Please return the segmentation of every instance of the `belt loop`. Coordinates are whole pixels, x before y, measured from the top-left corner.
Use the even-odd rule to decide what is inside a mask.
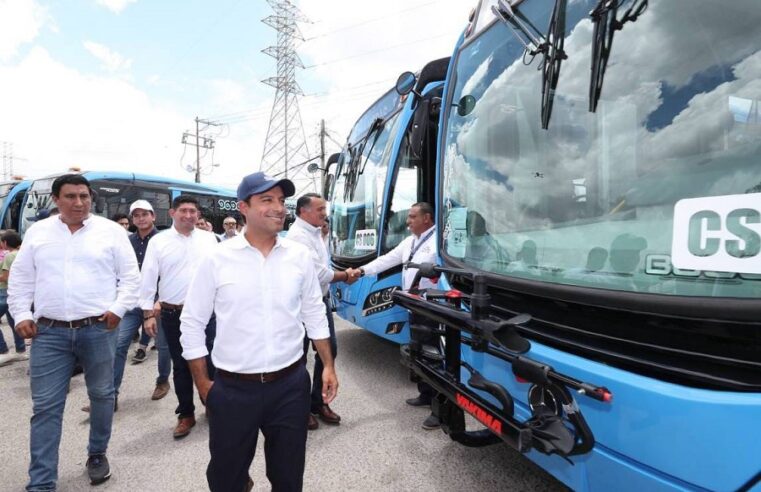
[[[260,374],[260,379],[261,383],[265,383],[266,382],[265,380],[265,376],[266,372],[265,374],[264,372]]]
[[[68,321],[69,327],[69,329],[73,329],[74,327],[72,323],[74,322],[72,321]]]

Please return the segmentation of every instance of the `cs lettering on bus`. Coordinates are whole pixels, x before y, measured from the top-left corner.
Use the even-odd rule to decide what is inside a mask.
[[[761,272],[761,194],[745,194],[680,200],[675,206],[672,245],[672,261],[675,268],[682,270],[690,270],[745,273],[757,274]]]

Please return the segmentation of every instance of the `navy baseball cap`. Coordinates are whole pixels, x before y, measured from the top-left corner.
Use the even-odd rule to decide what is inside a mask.
[[[237,189],[237,196],[238,200],[243,201],[254,195],[266,192],[276,186],[280,186],[285,196],[288,197],[295,195],[295,187],[292,181],[285,179],[278,179],[268,176],[262,172],[258,172],[245,176],[242,180]]]

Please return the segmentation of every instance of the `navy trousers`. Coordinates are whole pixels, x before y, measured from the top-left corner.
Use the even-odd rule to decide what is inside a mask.
[[[315,361],[313,373],[313,380],[312,384],[310,410],[312,414],[317,414],[324,404],[322,396],[322,378],[324,366],[320,356],[315,349]],[[337,341],[333,316],[329,296],[322,298],[326,308],[326,314],[329,328],[330,338],[330,345],[333,359],[335,360],[337,356]],[[307,354],[311,341],[306,335],[304,341],[304,353]]]
[[[195,407],[194,402],[194,385],[189,365],[182,355],[182,348],[180,340],[180,310],[166,309],[161,309],[161,328],[164,332],[172,361],[174,389],[178,400],[178,406],[174,412],[180,417],[190,417],[194,416]],[[206,343],[207,349],[211,355],[216,332],[216,317],[212,316],[206,328]],[[209,377],[213,379],[215,370],[210,355],[206,355],[206,360]]]
[[[274,492],[296,492],[302,490],[306,447],[310,384],[308,372],[303,364],[285,376],[270,383],[232,379],[218,375],[207,397],[206,405],[209,411],[209,438],[210,460],[207,470],[207,480],[211,492],[244,492],[248,477],[248,472],[254,457],[260,430],[265,440],[264,448],[267,476]]]

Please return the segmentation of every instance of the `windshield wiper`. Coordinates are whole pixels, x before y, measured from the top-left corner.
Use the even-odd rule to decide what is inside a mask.
[[[372,145],[371,152],[385,124],[383,118],[376,118],[364,138],[359,142],[349,151],[351,156],[348,165],[348,169],[346,172],[346,178],[344,192],[344,201],[353,201],[356,186],[359,180],[359,176],[364,172],[364,165],[360,167],[364,151],[370,137],[374,132],[376,136]],[[367,159],[364,161],[366,166]]]
[[[543,54],[542,62],[538,69],[542,71],[542,93],[541,124],[543,129],[547,129],[549,124],[562,61],[568,58],[564,50],[565,29],[567,0],[556,0],[550,20],[546,35],[540,32],[517,8],[512,6],[509,0],[499,0],[498,5],[492,6],[492,10],[512,31],[524,48],[524,64],[530,65],[537,54]]]
[[[543,75],[542,102],[542,129],[548,129],[549,122],[551,115],[556,87],[559,79],[559,75],[562,61],[568,57],[563,48],[564,48],[566,13],[567,0],[558,0],[555,4],[548,29],[547,38],[547,48],[544,55],[541,68]]]
[[[631,0],[632,4],[625,12],[620,21],[617,17],[617,10],[625,4],[628,0],[600,0],[597,5],[590,13],[594,27],[592,49],[591,77],[589,89],[589,112],[595,112],[599,101],[609,57],[615,32],[621,30],[627,22],[635,22],[638,18],[648,7],[648,0]]]

